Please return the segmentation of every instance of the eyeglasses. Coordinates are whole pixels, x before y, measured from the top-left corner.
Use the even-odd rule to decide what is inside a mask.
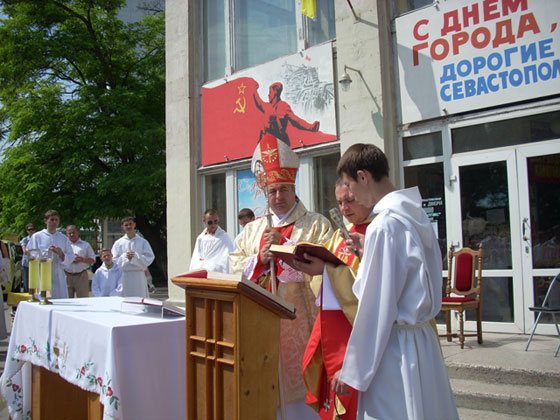
[[[212,220],[206,222],[209,226],[214,224],[217,225],[218,225],[219,221],[220,220],[210,221]]]
[[[36,231],[36,229],[34,228],[27,228],[27,231]]]

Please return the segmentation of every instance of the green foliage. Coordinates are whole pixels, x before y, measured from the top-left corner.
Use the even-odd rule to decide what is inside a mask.
[[[24,225],[31,221],[42,227],[42,214],[52,207],[61,213],[62,223],[91,226],[95,218],[118,218],[129,214],[137,217],[138,227],[162,258],[165,253],[165,52],[163,13],[147,16],[134,23],[122,22],[117,15],[125,0],[0,0],[5,17],[0,23],[0,139],[4,143],[0,164],[0,224],[22,232]]]

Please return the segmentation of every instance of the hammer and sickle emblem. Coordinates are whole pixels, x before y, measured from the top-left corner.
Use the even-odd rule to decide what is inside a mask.
[[[236,105],[237,105],[233,112],[236,113],[245,113],[246,104],[246,100],[244,96],[239,98],[236,101]]]

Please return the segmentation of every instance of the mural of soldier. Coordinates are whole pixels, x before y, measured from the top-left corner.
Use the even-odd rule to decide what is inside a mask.
[[[295,127],[303,130],[315,132],[319,131],[319,120],[313,123],[309,123],[296,115],[286,101],[281,100],[281,95],[283,88],[282,83],[278,82],[270,84],[268,98],[269,102],[264,102],[260,97],[257,90],[254,91],[253,96],[256,106],[265,116],[264,126],[260,131],[259,142],[265,133],[269,133],[273,135],[290,146],[290,140],[286,130],[289,122]]]

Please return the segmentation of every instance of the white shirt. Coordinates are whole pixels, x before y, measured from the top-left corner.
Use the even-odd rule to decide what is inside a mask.
[[[95,255],[93,249],[89,243],[79,238],[74,242],[70,241],[70,244],[73,250],[75,256],[77,255],[86,258],[90,258],[95,260]],[[72,262],[65,271],[71,273],[80,273],[88,268],[89,264],[82,262],[76,263]],[[75,259],[72,257],[72,261]]]

